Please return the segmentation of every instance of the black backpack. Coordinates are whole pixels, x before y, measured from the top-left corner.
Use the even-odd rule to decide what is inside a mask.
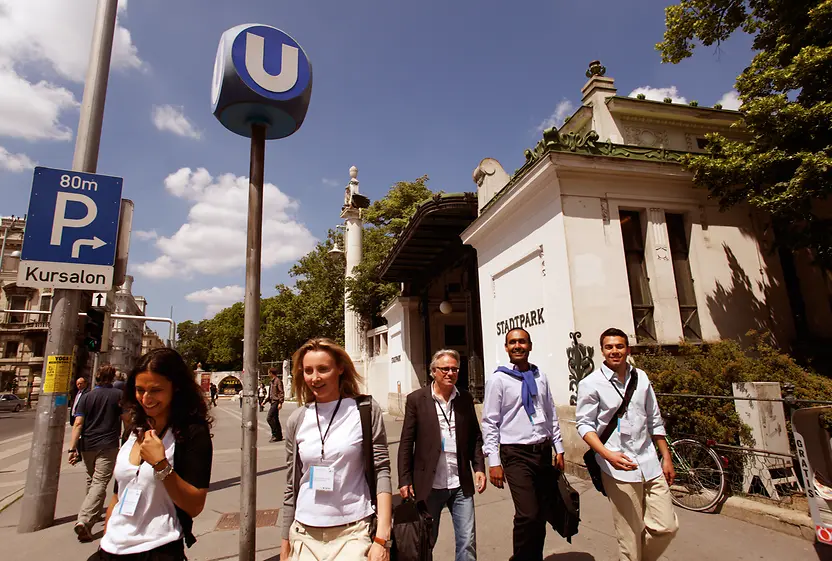
[[[550,508],[548,513],[547,520],[556,531],[570,543],[572,537],[578,533],[580,520],[580,495],[570,484],[565,475],[556,471],[558,476],[552,488],[553,497],[549,502]]]

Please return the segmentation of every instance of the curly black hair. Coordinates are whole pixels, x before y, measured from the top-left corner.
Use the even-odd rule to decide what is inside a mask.
[[[130,413],[133,432],[139,437],[142,432],[151,429],[147,415],[136,397],[136,378],[138,374],[148,371],[163,376],[173,383],[173,398],[171,403],[168,424],[178,442],[185,437],[190,426],[196,424],[203,424],[210,428],[213,422],[208,412],[207,403],[200,386],[196,383],[193,371],[189,368],[182,357],[177,351],[167,348],[159,348],[150,351],[141,357],[127,379],[123,392],[122,404],[124,409]]]

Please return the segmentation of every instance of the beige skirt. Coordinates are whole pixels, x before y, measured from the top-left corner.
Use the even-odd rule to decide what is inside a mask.
[[[290,529],[291,561],[358,561],[366,559],[372,543],[369,533],[370,523],[370,518],[366,518],[356,522],[344,525],[331,527],[317,527],[307,526],[295,520]]]

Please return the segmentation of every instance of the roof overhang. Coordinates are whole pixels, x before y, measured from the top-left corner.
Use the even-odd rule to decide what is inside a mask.
[[[738,111],[686,105],[618,96],[614,96],[607,99],[606,104],[610,112],[614,115],[625,118],[628,116],[655,119],[665,119],[717,130],[724,130],[741,120],[742,114]]]
[[[478,206],[476,193],[455,193],[453,194],[439,194],[419,206],[380,267],[380,279],[390,282],[409,282],[424,276],[425,272],[432,270],[446,256],[462,247],[461,232],[477,218]]]

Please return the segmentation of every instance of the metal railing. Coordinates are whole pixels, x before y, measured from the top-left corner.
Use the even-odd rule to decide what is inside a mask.
[[[124,319],[151,322],[164,322],[170,324],[169,337],[169,346],[175,349],[176,322],[171,318],[148,316],[128,315],[124,314],[110,313],[110,319]],[[52,311],[26,310],[20,310],[6,309],[2,313],[11,314],[24,314],[43,315],[50,316]],[[79,317],[88,315],[84,312],[79,312]]]
[[[726,482],[726,493],[733,495],[738,495],[791,508],[805,509],[805,488],[795,451],[793,439],[789,430],[789,450],[767,450],[741,437],[738,430],[733,442],[720,442],[712,440],[709,435],[689,434],[674,430],[670,422],[668,432],[675,438],[693,438],[712,448],[722,461]],[[784,384],[782,388],[784,396],[780,398],[694,394],[684,393],[656,393],[661,403],[664,399],[701,400],[743,402],[783,403],[786,428],[790,428],[791,411],[800,407],[814,405],[832,405],[832,401],[809,399],[799,399],[794,396],[794,385]],[[718,414],[726,414],[722,408]]]

